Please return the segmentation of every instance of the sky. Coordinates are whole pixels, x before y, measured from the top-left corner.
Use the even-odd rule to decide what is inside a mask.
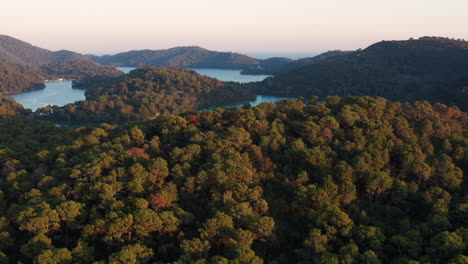
[[[176,46],[199,46],[213,50],[252,53],[296,53],[319,52],[338,49],[343,50],[353,50],[366,47],[381,40],[397,40],[415,38],[422,36],[439,36],[468,39],[468,0],[206,0],[19,0],[2,0],[2,6],[0,10],[0,34],[5,34],[51,50],[67,49],[83,53],[106,54],[139,49],[164,49]]]

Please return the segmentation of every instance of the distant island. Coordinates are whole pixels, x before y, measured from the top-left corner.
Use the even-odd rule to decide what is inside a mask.
[[[306,64],[312,63],[327,58],[345,54],[348,52],[336,51],[331,51],[312,58],[307,58],[296,60],[281,57],[277,57],[266,59],[256,59],[239,53],[211,51],[197,46],[187,46],[185,47],[178,47],[161,50],[137,50],[119,53],[114,55],[108,55],[102,56],[88,55],[88,58],[103,65],[136,67],[138,68],[146,66],[162,66],[169,67],[174,66],[188,68],[203,68],[226,69],[238,69],[242,70],[242,74],[251,74],[272,75],[298,68]]]

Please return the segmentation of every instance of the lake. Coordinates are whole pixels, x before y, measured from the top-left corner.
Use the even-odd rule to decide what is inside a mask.
[[[72,81],[59,81],[55,82],[49,82],[45,83],[45,88],[41,90],[32,91],[21,93],[6,95],[16,100],[26,108],[34,110],[38,108],[47,106],[48,105],[56,105],[61,106],[81,100],[85,100],[84,90],[78,89],[72,89]]]
[[[261,95],[257,95],[255,100],[248,102],[251,106],[256,106],[262,103],[272,103],[276,102],[280,100],[291,99],[297,99],[295,98],[281,97],[271,96]],[[228,105],[213,107],[202,109],[199,110],[201,111],[209,111],[213,110],[217,108],[228,108],[241,107],[248,103],[244,103],[240,104]]]
[[[254,82],[261,81],[270,76],[271,75],[242,75],[240,70],[234,70],[216,69],[194,68],[190,69],[200,74],[208,77],[215,78],[221,81],[232,81],[241,83]],[[137,68],[131,67],[116,67],[123,72],[127,73]]]
[[[8,95],[26,108],[31,109],[34,111],[38,108],[47,106],[48,104],[62,106],[76,101],[85,100],[85,90],[81,89],[72,89],[72,81],[59,81],[57,82],[47,82],[44,89],[40,90]],[[246,82],[260,81],[270,76],[267,75],[240,75],[241,70],[204,69],[191,69],[201,74],[210,77],[218,79],[222,81],[233,81],[245,83]],[[118,67],[120,71],[127,73],[136,68],[130,67]],[[262,100],[274,100],[272,96],[268,96],[267,99],[259,99]]]

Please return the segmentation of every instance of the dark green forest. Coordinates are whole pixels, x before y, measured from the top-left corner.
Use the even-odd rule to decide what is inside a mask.
[[[268,95],[274,95],[290,97],[305,96],[303,97],[318,96],[322,98],[331,95],[346,96],[350,95],[361,96],[380,96],[388,99],[400,101],[430,100],[434,103],[439,102],[458,105],[463,110],[468,110],[468,92],[464,90],[467,84],[458,87],[452,84],[468,73],[468,41],[434,37],[424,37],[405,41],[385,41],[374,44],[366,49],[324,59],[276,76],[263,81],[258,93]],[[457,98],[446,94],[458,94]]]
[[[468,252],[468,198],[466,178],[468,167],[468,115],[457,108],[423,101],[412,103],[392,102],[382,98],[330,96],[321,104],[314,97],[306,103],[298,100],[281,101],[276,105],[264,103],[258,106],[161,116],[153,120],[129,123],[124,127],[103,124],[97,129],[85,127],[75,129],[57,128],[51,123],[18,116],[3,116],[0,120],[0,150],[3,167],[0,183],[0,263],[289,263],[466,263]]]
[[[152,119],[160,115],[175,114],[207,107],[246,102],[255,97],[255,91],[246,86],[242,86],[236,83],[226,82],[200,75],[191,70],[173,67],[146,67],[131,71],[128,75],[113,78],[102,76],[84,79],[73,84],[75,88],[86,88],[86,100],[67,105],[63,107],[48,107],[37,110],[36,114],[39,118],[43,118],[62,123],[98,123],[102,122],[113,123],[119,123],[127,121]]]

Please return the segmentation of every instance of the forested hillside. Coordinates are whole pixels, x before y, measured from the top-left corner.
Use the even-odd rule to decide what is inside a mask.
[[[0,94],[8,94],[21,92],[42,89],[46,86],[41,82],[45,79],[49,77],[37,67],[31,66],[13,65],[4,63],[0,63]]]
[[[289,101],[235,109],[197,112],[176,116],[163,116],[151,121],[129,124],[126,128],[104,125],[97,129],[81,128],[68,132],[49,123],[11,117],[0,118],[0,143],[3,168],[0,183],[0,260],[7,263],[203,263],[466,263],[468,252],[468,198],[466,177],[468,168],[468,116],[457,109],[439,104],[390,102],[382,98],[356,97],[329,97],[324,103]]]
[[[139,120],[151,119],[164,114],[175,114],[207,107],[245,102],[254,98],[255,91],[243,87],[236,83],[224,83],[218,80],[200,75],[193,71],[181,68],[167,67],[147,67],[135,70],[124,76],[112,78],[99,76],[94,78],[89,78],[74,84],[76,88],[86,87],[86,100],[55,109],[49,108],[40,109],[36,114],[41,118],[45,118],[58,122],[96,123],[105,122],[112,123]]]
[[[41,48],[32,45],[28,43],[12,37],[4,35],[0,35],[0,62],[15,64],[35,65],[36,66],[59,63],[68,60],[72,60],[81,58],[84,59],[86,58],[82,55],[74,52],[63,50],[58,51],[54,52]]]
[[[329,95],[358,95],[381,96],[393,100],[405,101],[424,100],[434,97],[433,102],[451,103],[455,100],[445,95],[455,93],[446,89],[451,88],[450,83],[460,78],[464,74],[468,73],[468,45],[466,41],[441,38],[426,37],[415,40],[401,41],[384,41],[373,45],[363,50],[309,64],[301,68],[267,79],[263,83],[260,93],[264,94],[294,97],[301,96],[307,97],[316,95],[323,98]],[[456,100],[459,106],[466,110],[468,106],[468,100]],[[434,89],[434,87],[445,87],[442,89]]]
[[[262,60],[260,66],[255,65],[247,68],[242,71],[242,74],[260,74],[275,75],[288,72],[302,67],[309,64],[314,63],[321,61],[338,57],[352,53],[349,51],[344,51],[337,50],[333,51],[329,51],[325,52],[313,57],[301,58],[302,59],[293,60],[282,58],[273,58]]]
[[[258,60],[241,54],[228,52],[220,52],[212,51],[196,46],[189,47],[178,47],[162,50],[138,50],[119,53],[115,55],[97,56],[87,56],[97,62],[104,65],[137,67],[152,66],[173,66],[195,68],[208,68],[231,69],[241,69],[249,65],[257,65],[261,63]]]
[[[77,53],[64,50],[54,52],[34,46],[30,44],[14,38],[4,35],[0,35],[0,94],[6,94],[17,93],[40,89],[45,87],[43,81],[49,79],[80,79],[100,75],[117,76],[123,73],[111,67],[107,67],[100,65]]]
[[[0,115],[4,116],[5,115],[23,115],[31,113],[28,110],[24,109],[22,105],[18,103],[13,99],[9,97],[1,95],[0,96]]]
[[[260,74],[273,75],[290,71],[305,65],[327,59],[340,56],[349,53],[345,51],[329,51],[314,57],[295,60],[282,57],[276,57],[265,59],[256,59],[239,53],[211,51],[197,46],[189,47],[178,47],[162,50],[139,50],[124,52],[113,55],[98,56],[88,55],[89,58],[103,65],[139,67],[150,66],[172,66],[190,68],[205,68],[228,69],[241,69],[243,74]]]
[[[80,80],[84,78],[92,77],[97,76],[118,76],[124,73],[112,67],[108,67],[100,65],[90,60],[86,59],[77,59],[75,60],[68,60],[60,63],[41,66],[41,70],[50,76],[54,76],[66,79],[71,79]]]
[[[86,77],[99,76],[118,76],[123,74],[122,72],[114,68],[99,65],[89,60],[73,60],[51,65],[38,67],[36,66],[0,63],[0,94],[8,94],[17,93],[41,89],[46,88],[42,81],[46,80],[62,78],[65,79],[81,79]]]

